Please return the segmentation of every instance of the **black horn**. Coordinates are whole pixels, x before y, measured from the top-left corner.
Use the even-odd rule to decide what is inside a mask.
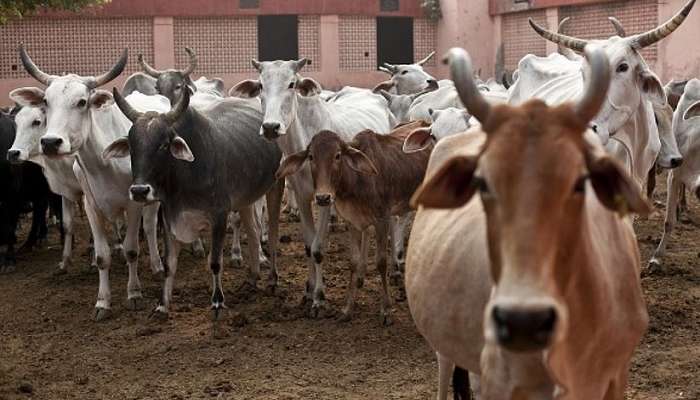
[[[174,124],[187,110],[189,106],[190,98],[190,91],[186,88],[185,88],[177,102],[173,105],[172,109],[164,116],[170,124]]]
[[[143,114],[132,107],[120,93],[116,87],[113,90],[113,94],[114,100],[118,107],[121,111],[132,123],[136,121]]]
[[[143,54],[139,54],[138,57],[138,61],[139,65],[145,73],[156,79],[159,78],[163,71],[160,71],[150,66],[145,60],[143,56]]]
[[[198,64],[198,60],[196,55],[193,50],[187,47],[185,47],[185,51],[188,53],[189,57],[189,64],[187,68],[181,73],[184,75],[190,75],[196,68]]]

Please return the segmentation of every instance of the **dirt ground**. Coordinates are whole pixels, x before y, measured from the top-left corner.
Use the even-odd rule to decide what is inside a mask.
[[[112,271],[113,319],[99,324],[92,321],[98,279],[96,271],[88,271],[88,229],[85,217],[80,217],[75,265],[66,276],[53,276],[60,255],[59,237],[53,228],[48,246],[20,257],[16,273],[0,276],[0,399],[357,399],[433,399],[436,393],[437,365],[432,352],[414,328],[406,302],[395,302],[393,327],[382,327],[379,318],[379,278],[371,264],[354,320],[343,324],[330,317],[314,321],[305,317],[298,306],[308,271],[298,225],[283,215],[282,234],[290,237],[292,242],[280,244],[281,293],[271,296],[260,292],[248,298],[236,290],[244,278],[244,269],[225,268],[227,314],[214,335],[209,311],[210,275],[203,261],[184,249],[177,275],[173,309],[168,322],[149,322],[149,312],[159,295],[161,284],[150,273],[142,244],[141,279],[150,308],[138,312],[125,310],[127,270],[121,256],[115,256]],[[689,218],[678,226],[669,245],[666,264],[660,273],[644,273],[643,282],[651,318],[650,327],[632,363],[628,399],[700,399],[700,228],[700,210],[693,198]],[[349,261],[344,228],[340,223],[332,235],[324,264],[329,304],[337,310],[342,305],[349,273]],[[644,266],[660,237],[663,223],[662,207],[658,206],[656,215],[636,223]],[[660,202],[666,198],[661,187],[655,198]]]

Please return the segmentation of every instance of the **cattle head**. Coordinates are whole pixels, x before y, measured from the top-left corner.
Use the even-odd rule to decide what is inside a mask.
[[[377,85],[373,90],[373,92],[378,94],[385,98],[388,104],[389,109],[399,122],[408,122],[408,113],[413,102],[420,97],[426,94],[434,91],[439,88],[437,80],[431,79],[425,82],[427,84],[426,88],[416,93],[411,94],[399,95],[393,94],[387,91],[387,85],[381,84]],[[389,86],[394,87],[393,83]]]
[[[436,52],[432,52],[423,59],[413,64],[393,64],[385,63],[379,67],[379,70],[388,74],[391,76],[390,81],[394,83],[397,94],[402,95],[417,93],[427,88],[426,81],[436,79],[423,70],[423,65],[433,57]]]
[[[156,89],[158,93],[166,97],[173,103],[180,98],[184,87],[189,87],[192,91],[196,91],[196,87],[190,77],[197,66],[197,57],[193,50],[186,47],[185,50],[189,56],[189,66],[184,70],[169,69],[167,70],[158,70],[149,65],[145,60],[142,54],[137,55],[139,64],[145,73],[156,79]]]
[[[421,127],[410,132],[404,140],[403,151],[406,153],[412,153],[424,150],[443,138],[454,134],[467,131],[469,129],[471,116],[466,110],[452,107],[441,110],[428,109],[432,122],[431,126],[425,127]]]
[[[451,73],[460,97],[467,109],[481,123],[487,139],[479,154],[452,156],[427,177],[412,199],[412,205],[437,208],[454,208],[462,206],[478,195],[485,211],[489,254],[494,291],[485,313],[485,336],[487,344],[515,352],[528,352],[542,350],[563,337],[567,328],[567,308],[562,295],[566,288],[581,227],[587,204],[596,201],[585,193],[592,190],[603,207],[618,212],[648,212],[648,206],[637,187],[620,166],[603,149],[583,138],[589,123],[604,103],[610,78],[610,68],[603,49],[586,47],[585,55],[591,67],[591,73],[582,98],[576,103],[550,107],[538,99],[533,99],[518,107],[503,105],[491,106],[478,90],[472,78],[470,59],[464,50],[454,49],[449,53]]]
[[[162,200],[159,195],[165,183],[168,170],[172,160],[194,162],[194,156],[185,140],[177,134],[176,127],[188,110],[190,97],[189,90],[184,90],[172,109],[166,113],[148,112],[142,113],[133,108],[121,95],[115,87],[113,91],[115,102],[124,115],[133,123],[127,137],[119,138],[106,147],[102,155],[105,160],[113,158],[131,157],[133,180],[130,190],[130,199],[139,202],[150,202]]]
[[[260,73],[260,80],[244,80],[232,88],[229,94],[233,96],[248,97],[260,96],[261,103],[264,116],[260,134],[271,140],[275,139],[282,135],[285,135],[295,119],[297,113],[298,97],[318,96],[321,92],[321,86],[314,80],[310,78],[302,78],[298,72],[308,63],[309,59],[303,58],[299,60],[264,62],[252,60],[252,64]]]
[[[10,94],[10,98],[21,106],[21,107],[15,116],[16,132],[14,143],[7,153],[7,160],[13,163],[20,163],[26,161],[31,157],[36,156],[41,154],[40,140],[46,131],[46,109],[44,99],[44,91],[38,88],[32,87],[30,88],[21,88],[13,90]]]
[[[376,168],[370,159],[361,151],[344,142],[337,134],[329,131],[322,131],[313,137],[306,150],[290,155],[283,160],[276,174],[277,178],[281,179],[298,171],[308,162],[310,166],[313,179],[316,203],[320,206],[328,206],[335,200],[338,184],[343,175],[358,173],[369,175],[377,175]]]
[[[646,32],[631,36],[623,37],[617,35],[605,40],[585,40],[549,31],[530,20],[530,24],[540,36],[559,45],[580,53],[588,43],[596,44],[604,49],[610,62],[611,70],[611,83],[608,96],[599,113],[591,122],[593,128],[605,144],[610,135],[614,135],[636,112],[642,100],[649,100],[653,104],[662,105],[666,103],[663,87],[657,76],[650,69],[638,51],[661,40],[677,29],[686,18],[695,4],[695,0],[690,0],[672,19],[658,27]],[[624,31],[617,30],[620,34],[624,35]]]
[[[50,75],[40,70],[31,59],[23,46],[20,46],[20,56],[23,66],[31,76],[41,83],[47,86],[43,99],[35,98],[28,101],[36,102],[43,100],[46,110],[46,133],[40,140],[42,151],[47,156],[59,156],[74,153],[80,148],[87,139],[92,127],[91,115],[93,111],[112,104],[112,97],[110,93],[97,88],[117,78],[125,68],[128,58],[128,50],[124,50],[119,60],[108,72],[96,77],[83,77],[72,74],[62,76]]]

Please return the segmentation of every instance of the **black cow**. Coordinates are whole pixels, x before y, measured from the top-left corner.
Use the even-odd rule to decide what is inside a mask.
[[[275,174],[281,158],[281,152],[276,143],[267,141],[258,134],[262,118],[259,103],[254,100],[233,98],[223,99],[205,111],[198,111],[189,106],[190,90],[181,90],[182,95],[167,114],[137,112],[114,88],[114,100],[121,110],[133,123],[127,137],[118,139],[108,146],[103,153],[103,158],[131,156],[133,181],[129,191],[133,200],[145,202],[160,201],[166,229],[166,277],[162,299],[154,311],[154,317],[167,316],[181,242],[193,242],[205,227],[211,227],[212,236],[209,263],[213,276],[212,308],[216,319],[224,307],[224,298],[221,282],[223,258],[223,248],[229,211],[238,210],[248,235],[251,271],[246,283],[255,286],[260,277],[258,248],[259,240],[254,226],[252,205],[260,197],[267,195],[270,229],[269,240],[271,269],[267,287],[274,290],[277,284],[276,257],[279,212],[283,185],[276,181]]]
[[[20,215],[28,210],[32,212],[32,225],[26,242],[21,246],[21,250],[29,250],[46,237],[47,233],[46,215],[50,204],[59,206],[55,210],[60,218],[61,201],[60,196],[52,194],[40,166],[32,163],[11,164],[5,157],[0,157],[0,213],[0,245],[7,246],[5,257],[0,262],[0,273],[14,271],[16,262],[15,254],[16,234]],[[7,114],[0,111],[0,154],[5,155],[14,142],[16,127],[13,117],[15,113]]]

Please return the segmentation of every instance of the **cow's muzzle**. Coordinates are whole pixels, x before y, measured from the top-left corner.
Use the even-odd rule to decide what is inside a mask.
[[[21,150],[11,149],[7,151],[7,159],[9,162],[15,164],[20,163],[24,160],[21,160]]]
[[[40,141],[42,152],[46,155],[58,155],[60,147],[63,143],[63,139],[59,137],[43,137]]]
[[[317,205],[320,206],[330,206],[333,201],[333,196],[330,194],[325,193],[315,194],[315,200]]]
[[[518,307],[505,307],[493,306],[491,316],[496,332],[496,338],[499,344],[510,351],[523,352],[542,350],[549,345],[553,336],[558,318],[556,308],[548,306],[522,308]]]
[[[280,136],[281,132],[281,124],[278,122],[264,122],[261,127],[261,130],[264,137],[270,140],[276,139]]]
[[[151,185],[145,184],[135,184],[130,186],[130,196],[133,201],[140,202],[144,202],[151,201],[154,199],[153,195],[153,191]]]

